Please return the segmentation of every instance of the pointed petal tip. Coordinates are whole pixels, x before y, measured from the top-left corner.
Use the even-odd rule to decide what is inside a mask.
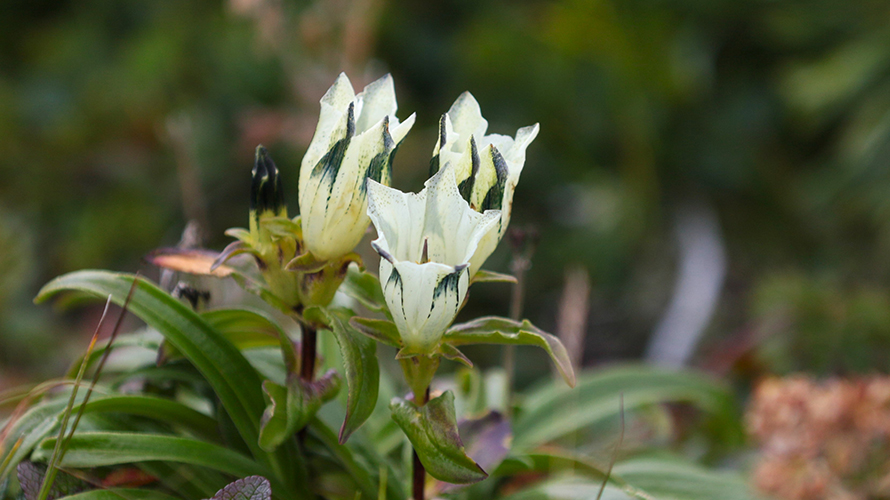
[[[321,98],[319,102],[323,104],[327,104],[338,109],[345,107],[346,103],[354,100],[355,94],[352,84],[345,72],[341,72],[330,87]]]

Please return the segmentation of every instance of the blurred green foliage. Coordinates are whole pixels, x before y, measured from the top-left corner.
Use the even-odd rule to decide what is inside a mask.
[[[463,89],[474,92],[494,132],[506,133],[539,120],[542,134],[533,145],[515,200],[514,225],[537,225],[542,237],[530,276],[527,316],[551,330],[565,266],[580,264],[589,268],[593,285],[587,361],[638,355],[669,299],[677,254],[670,228],[674,210],[692,199],[715,208],[729,254],[728,283],[710,332],[722,340],[779,311],[789,311],[787,326],[772,334],[762,359],[770,370],[865,371],[886,366],[890,334],[887,285],[890,280],[890,34],[890,4],[881,1],[523,0],[425,2],[366,0],[301,3],[270,0],[215,2],[12,0],[0,7],[0,256],[0,284],[0,342],[39,328],[22,326],[36,288],[54,275],[88,266],[133,271],[147,250],[176,242],[187,218],[204,219],[208,246],[221,249],[223,228],[245,224],[251,151],[259,141],[269,146],[285,172],[285,187],[295,207],[297,165],[310,136],[318,99],[339,71],[347,70],[358,86],[386,71],[394,73],[403,117],[416,109],[419,121],[395,160],[395,184],[418,189],[425,175],[438,118]],[[509,294],[502,285],[474,290],[473,308],[506,313]],[[510,248],[503,244],[489,266],[506,271]]]

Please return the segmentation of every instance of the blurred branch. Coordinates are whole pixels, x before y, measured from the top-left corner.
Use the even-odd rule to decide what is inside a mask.
[[[192,121],[185,115],[170,116],[166,121],[164,130],[166,139],[173,151],[177,169],[177,173],[182,196],[183,210],[186,220],[196,221],[201,231],[209,227],[206,204],[201,186],[199,170],[191,153],[194,140]]]
[[[680,252],[680,261],[678,275],[671,301],[648,346],[646,357],[649,362],[680,368],[687,363],[713,314],[722,289],[726,271],[726,258],[718,218],[711,207],[700,204],[681,206],[677,211],[674,229]]]
[[[566,347],[573,367],[581,366],[583,355],[589,309],[590,283],[587,269],[583,267],[575,267],[567,270],[565,274],[565,281],[557,319],[557,335]]]

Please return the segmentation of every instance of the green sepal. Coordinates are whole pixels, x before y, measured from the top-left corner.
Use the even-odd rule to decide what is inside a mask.
[[[268,380],[263,382],[263,389],[270,399],[270,403],[263,414],[259,436],[259,446],[267,451],[273,451],[288,438],[304,427],[312,419],[323,403],[333,398],[340,390],[341,382],[338,374],[332,369],[322,377],[312,382],[304,381],[296,374],[289,374],[285,387]]]
[[[402,344],[399,333],[396,326],[393,322],[386,320],[365,318],[361,317],[354,317],[350,319],[350,325],[359,332],[375,340],[392,347],[401,348]]]
[[[444,335],[443,342],[455,346],[475,344],[531,345],[540,347],[548,353],[565,381],[572,388],[575,384],[575,377],[573,368],[565,348],[558,338],[536,327],[527,320],[521,322],[499,317],[483,317],[469,322],[452,326]]]
[[[455,484],[471,484],[485,479],[488,475],[476,462],[467,455],[460,438],[456,418],[453,392],[448,391],[431,400],[421,407],[410,401],[395,397],[390,404],[393,418],[407,436],[427,472],[436,479]]]
[[[309,272],[317,272],[323,269],[327,263],[326,261],[319,261],[309,251],[295,257],[285,265],[285,269],[290,271]]]
[[[249,242],[251,238],[250,231],[244,228],[230,228],[224,231],[225,235],[236,239],[245,242]]]
[[[281,238],[287,238],[302,239],[302,230],[300,221],[298,217],[291,219],[285,216],[278,216],[263,219],[261,222],[262,229],[266,230],[272,235]]]
[[[376,352],[376,343],[351,326],[350,321],[354,313],[348,309],[334,308],[329,309],[313,306],[304,310],[304,319],[311,323],[319,324],[333,333],[340,349],[344,364],[348,392],[347,396],[346,416],[339,432],[338,439],[341,444],[370,417],[376,405],[378,397],[380,372]]]
[[[449,360],[458,362],[471,369],[474,366],[471,360],[465,356],[462,352],[452,345],[445,343],[439,345],[438,354],[443,357]]]
[[[475,273],[471,279],[471,285],[477,283],[517,283],[517,280],[515,276],[509,274],[499,273],[492,271],[481,269]]]

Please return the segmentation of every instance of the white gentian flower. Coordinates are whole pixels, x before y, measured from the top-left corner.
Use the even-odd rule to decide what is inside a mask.
[[[485,237],[479,244],[483,261],[491,254],[505,233],[510,221],[513,195],[525,162],[526,149],[539,133],[539,124],[520,128],[514,138],[497,134],[485,135],[489,124],[483,117],[478,103],[469,92],[464,92],[440,120],[439,137],[431,164],[431,175],[443,168],[450,168],[454,170],[461,194],[473,209],[480,212],[491,209],[502,210],[502,215],[497,230]],[[473,263],[474,272],[480,268],[482,261]]]
[[[414,123],[414,113],[401,124],[395,115],[397,106],[392,77],[387,75],[370,84],[356,96],[348,78],[342,72],[333,85],[322,98],[320,116],[315,134],[302,161],[299,184],[299,203],[304,241],[309,251],[319,260],[328,260],[343,256],[352,251],[359,242],[368,227],[366,177],[387,185],[391,182],[391,162],[397,148]]]
[[[471,263],[480,251],[478,244],[487,235],[496,231],[501,214],[500,210],[490,210],[480,213],[470,208],[459,192],[454,173],[451,169],[443,169],[426,182],[426,186],[419,194],[405,193],[368,180],[369,201],[368,212],[379,236],[371,244],[381,256],[379,275],[385,298],[404,345],[401,355],[428,354],[434,353],[443,334],[453,321],[466,295],[472,271]]]

